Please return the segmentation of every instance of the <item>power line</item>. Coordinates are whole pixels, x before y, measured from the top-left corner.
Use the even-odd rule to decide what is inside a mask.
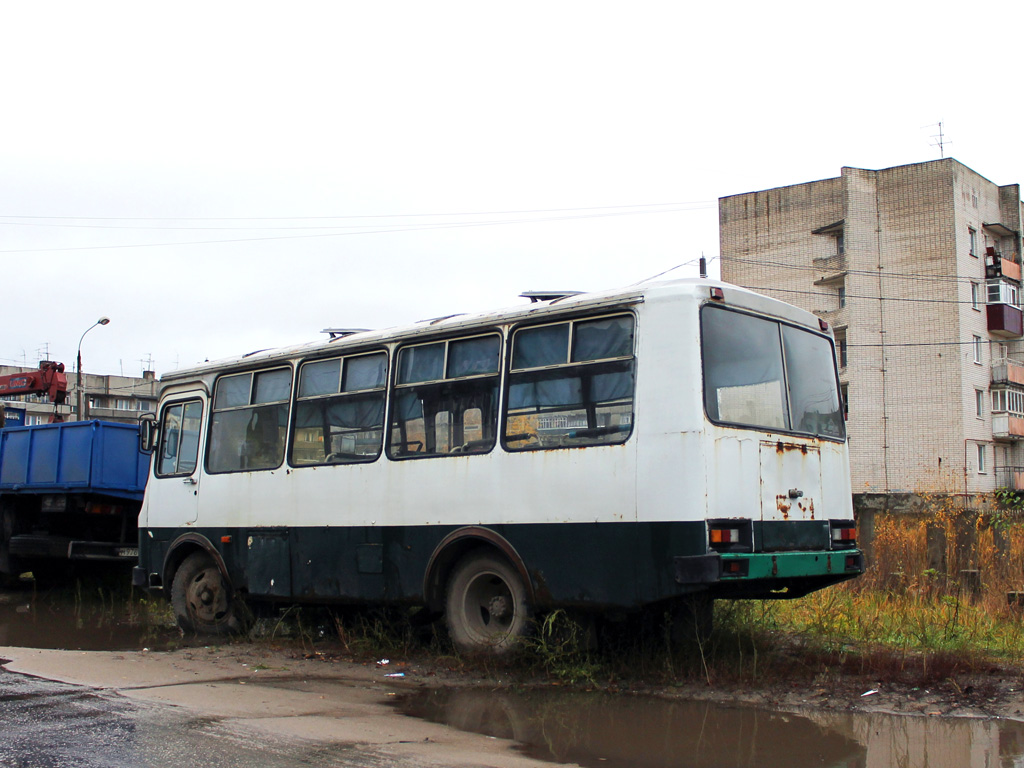
[[[973,300],[942,299],[901,297],[891,297],[853,294],[847,293],[846,299],[862,299],[876,301],[922,303],[976,305]],[[743,287],[753,291],[770,292],[815,296],[833,299],[837,299],[837,294],[833,293],[779,288],[772,286],[761,286],[743,285]],[[979,301],[976,306],[984,306]]]
[[[840,270],[846,274],[888,278],[909,279],[939,282],[975,282],[984,278],[961,277],[953,275],[940,275],[924,273],[908,273],[892,272],[881,270],[852,270]],[[771,260],[743,259],[731,256],[720,257],[723,262],[730,261],[741,263],[797,270],[810,271],[817,273],[823,272],[822,268],[814,266],[787,264]]]
[[[427,213],[317,216],[247,217],[116,217],[16,215],[12,214],[0,215],[0,219],[13,218],[55,220],[126,221],[278,221],[403,218],[461,216],[471,216],[518,215],[530,213],[561,213],[565,212],[640,209],[686,206],[695,206],[699,209],[717,206],[717,201],[713,200],[696,201],[580,207],[537,209],[516,209],[501,211],[474,211]]]
[[[634,210],[613,213],[599,213],[575,216],[497,220],[477,222],[454,222],[420,225],[398,225],[386,228],[357,231],[335,232],[298,235],[284,235],[267,237],[233,238],[209,240],[109,245],[93,246],[78,246],[20,249],[3,249],[0,253],[35,253],[104,250],[214,244],[220,244],[335,237],[458,228],[505,225],[510,224],[531,224],[594,218],[604,218],[650,214],[686,212],[684,209]]]

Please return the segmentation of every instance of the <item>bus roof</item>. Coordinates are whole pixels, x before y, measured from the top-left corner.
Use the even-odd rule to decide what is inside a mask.
[[[710,296],[710,288],[720,288],[725,293],[726,303],[807,326],[817,326],[817,317],[811,313],[794,306],[735,285],[707,278],[684,278],[680,279],[649,281],[626,287],[596,292],[553,294],[551,298],[538,299],[532,296],[530,303],[480,313],[454,314],[420,321],[407,325],[374,330],[346,329],[339,334],[328,328],[330,338],[284,347],[261,350],[168,372],[160,378],[164,383],[194,377],[220,370],[236,368],[244,364],[255,366],[336,349],[341,350],[356,346],[360,347],[398,340],[407,341],[418,336],[434,335],[441,331],[476,328],[516,322],[535,316],[567,314],[589,309],[613,308],[660,299],[669,295]]]

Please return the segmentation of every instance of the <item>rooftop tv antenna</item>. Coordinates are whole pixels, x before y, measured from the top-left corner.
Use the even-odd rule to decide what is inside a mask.
[[[938,133],[931,136],[932,139],[936,139],[931,144],[931,146],[938,146],[940,151],[940,158],[944,158],[944,145],[953,143],[951,140],[945,139],[943,129],[943,122],[940,120],[937,124],[933,124],[925,127],[938,127]]]

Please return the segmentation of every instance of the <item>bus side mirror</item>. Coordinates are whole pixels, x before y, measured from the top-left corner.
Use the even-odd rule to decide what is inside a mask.
[[[158,429],[155,414],[145,414],[139,417],[139,450],[143,453],[152,453],[156,446]]]

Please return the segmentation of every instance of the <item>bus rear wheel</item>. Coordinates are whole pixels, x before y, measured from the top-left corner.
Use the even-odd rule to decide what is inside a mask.
[[[231,587],[210,555],[204,552],[194,552],[184,559],[174,576],[171,591],[171,604],[180,627],[188,633],[220,635],[240,632],[243,626],[239,616],[239,605],[232,593]]]
[[[486,653],[497,655],[510,651],[525,632],[529,618],[526,590],[521,578],[514,568],[503,558],[486,552],[480,552],[466,557],[458,563],[448,583],[445,610],[446,620],[452,641],[459,650],[468,653]]]

